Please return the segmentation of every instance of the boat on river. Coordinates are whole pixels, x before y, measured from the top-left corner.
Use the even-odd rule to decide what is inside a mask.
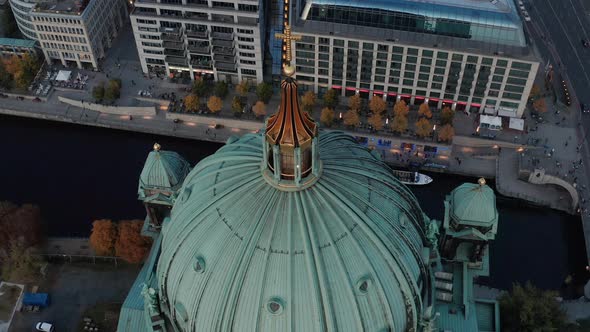
[[[393,170],[393,175],[401,182],[407,185],[426,185],[432,182],[434,180],[430,176],[420,173],[411,171]]]

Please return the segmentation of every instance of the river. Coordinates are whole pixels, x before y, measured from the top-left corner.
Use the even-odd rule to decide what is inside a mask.
[[[33,203],[39,205],[51,236],[89,236],[92,220],[104,218],[115,220],[143,218],[146,213],[137,198],[138,178],[146,157],[154,142],[160,143],[164,149],[177,151],[193,164],[216,151],[222,145],[205,142],[37,120],[0,116],[0,141],[3,146],[0,169],[0,200],[8,200],[18,203]],[[507,289],[516,281],[523,283],[529,280],[539,287],[549,289],[559,289],[568,274],[581,275],[586,264],[585,249],[580,218],[548,209],[529,206],[515,200],[497,197],[500,219],[497,237],[491,246],[491,276],[484,281],[492,287]],[[426,213],[433,218],[442,219],[444,197],[454,188],[464,182],[476,179],[450,175],[431,174],[436,181],[427,187],[412,187]]]

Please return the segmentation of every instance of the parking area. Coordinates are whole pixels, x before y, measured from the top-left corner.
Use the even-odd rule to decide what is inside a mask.
[[[96,265],[83,263],[71,264],[50,264],[46,279],[40,284],[39,292],[46,292],[50,294],[51,303],[48,307],[36,312],[16,312],[8,332],[32,331],[35,324],[40,321],[46,321],[54,323],[57,331],[75,332],[84,312],[98,304],[122,303],[126,296],[139,271],[140,266],[124,266],[105,263]]]

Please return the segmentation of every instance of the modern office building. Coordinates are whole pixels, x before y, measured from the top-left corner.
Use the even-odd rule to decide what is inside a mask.
[[[263,60],[266,44],[265,37],[265,12],[262,0],[221,0],[217,1],[207,0],[137,0],[131,16],[131,20],[139,56],[144,73],[152,73],[174,77],[182,77],[194,79],[196,77],[208,77],[233,83],[245,80],[261,82],[263,78]]]
[[[344,97],[358,92],[366,99],[378,94],[391,102],[401,99],[417,104],[427,102],[434,107],[450,106],[454,109],[481,113],[488,107],[520,118],[539,65],[528,46],[522,23],[513,0],[473,1],[461,0],[362,0],[352,2],[341,0],[298,0],[292,3],[291,25],[294,33],[302,35],[302,40],[293,43],[298,82],[307,89],[311,89],[320,94],[330,88],[338,89]]]
[[[25,38],[33,40],[37,40],[37,36],[35,30],[31,21],[30,13],[35,6],[39,0],[9,0],[9,3],[15,18],[18,27],[21,32]]]
[[[43,52],[48,63],[58,61],[65,66],[76,66],[80,69],[84,67],[97,69],[99,59],[103,58],[106,50],[110,47],[122,26],[127,14],[126,2],[122,0],[89,0],[85,1],[65,0],[48,1],[38,2],[29,13],[31,21]]]

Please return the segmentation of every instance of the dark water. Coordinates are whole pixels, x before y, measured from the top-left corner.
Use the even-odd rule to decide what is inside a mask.
[[[0,116],[0,141],[2,145],[2,155],[0,159],[0,200],[8,200],[18,203],[31,203],[38,204],[49,227],[49,234],[55,236],[88,236],[93,220],[104,218],[115,220],[138,218],[143,219],[145,212],[137,197],[138,178],[146,157],[154,142],[160,143],[164,149],[177,151],[193,164],[217,150],[221,145],[204,142],[51,122]],[[498,197],[498,206],[501,216],[497,238],[491,248],[491,276],[488,281],[491,286],[508,289],[513,281],[523,282],[530,280],[539,287],[558,289],[567,275],[574,273],[580,274],[585,266],[585,247],[579,218],[549,210],[527,206],[515,201]],[[477,180],[472,178],[434,174],[435,182],[427,187],[417,187],[413,188],[426,213],[433,218],[442,219],[444,197],[454,188],[464,182]]]

